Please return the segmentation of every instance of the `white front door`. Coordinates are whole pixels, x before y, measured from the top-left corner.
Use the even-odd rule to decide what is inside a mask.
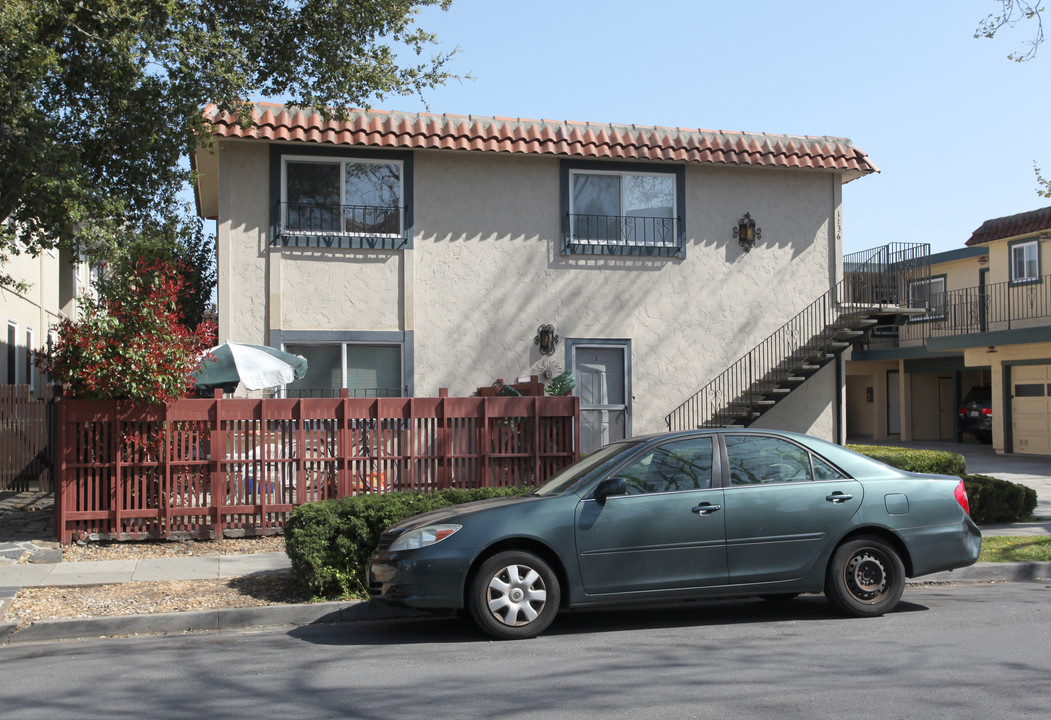
[[[581,399],[581,451],[586,455],[611,442],[625,438],[627,433],[629,408],[627,346],[622,344],[604,344],[598,345],[576,344],[573,351],[573,373],[576,380],[576,393]]]

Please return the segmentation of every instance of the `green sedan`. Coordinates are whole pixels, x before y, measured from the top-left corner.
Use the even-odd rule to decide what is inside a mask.
[[[822,591],[836,609],[853,617],[877,616],[892,610],[900,600],[906,578],[968,566],[978,559],[982,534],[970,518],[967,498],[961,478],[903,472],[818,438],[786,432],[728,429],[655,435],[610,444],[567,469],[528,495],[470,503],[420,515],[387,529],[370,566],[370,591],[375,599],[411,607],[465,610],[484,632],[501,639],[531,638],[547,629],[561,608],[693,598],[752,596],[781,599]]]

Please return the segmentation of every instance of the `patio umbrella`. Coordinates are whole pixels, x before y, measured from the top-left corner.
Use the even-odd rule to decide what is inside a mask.
[[[283,385],[305,376],[308,363],[304,357],[265,346],[227,342],[209,350],[202,360],[201,366],[192,373],[200,389],[235,385],[241,381],[249,391]]]

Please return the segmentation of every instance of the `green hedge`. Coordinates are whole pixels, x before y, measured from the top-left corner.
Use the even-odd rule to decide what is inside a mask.
[[[481,488],[472,490],[451,489],[429,494],[396,492],[379,495],[362,495],[301,505],[293,509],[284,529],[286,551],[297,579],[315,597],[336,598],[354,595],[367,596],[368,559],[377,546],[381,534],[387,527],[418,514],[465,502],[520,494],[533,488]]]
[[[1020,522],[1030,519],[1036,506],[1037,498],[1035,489],[991,477],[966,474],[965,460],[962,455],[945,451],[864,445],[849,445],[850,449],[897,468],[913,472],[933,473],[960,476],[965,482],[972,519],[979,524]]]
[[[1020,522],[1030,519],[1037,504],[1037,494],[1035,490],[1026,486],[991,477],[976,475],[963,475],[970,506],[972,519],[979,524]]]
[[[946,451],[865,445],[847,445],[849,449],[905,471],[923,473],[931,473],[962,476],[966,471],[966,462],[962,455]]]

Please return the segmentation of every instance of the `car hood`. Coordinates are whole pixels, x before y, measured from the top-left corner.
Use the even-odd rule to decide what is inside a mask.
[[[386,533],[400,533],[407,530],[432,524],[450,522],[464,517],[505,507],[524,503],[541,501],[546,498],[534,495],[527,495],[486,499],[438,509],[414,516],[394,525],[387,529]]]

